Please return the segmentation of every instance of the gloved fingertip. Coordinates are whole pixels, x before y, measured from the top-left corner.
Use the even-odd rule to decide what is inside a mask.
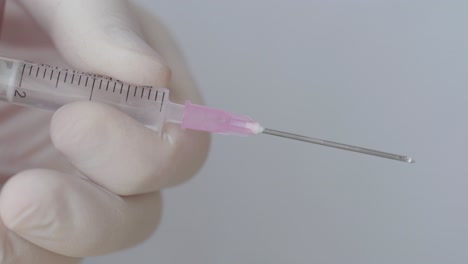
[[[93,166],[93,163],[106,158],[106,156],[94,158],[93,154],[102,147],[104,138],[112,138],[111,131],[108,130],[106,124],[109,118],[114,118],[108,112],[114,110],[110,106],[99,103],[91,102],[76,102],[64,106],[55,112],[51,120],[50,129],[50,134],[51,140],[56,149],[67,156],[72,156],[74,162],[88,166]]]
[[[13,231],[20,232],[30,228],[39,222],[37,220],[38,212],[42,206],[40,197],[43,197],[44,191],[54,189],[58,190],[61,187],[54,188],[53,185],[54,182],[48,181],[47,174],[42,170],[32,170],[19,173],[10,179],[3,188],[0,197],[0,215],[6,227]],[[45,219],[41,219],[42,223]]]
[[[81,70],[109,76],[136,85],[150,85],[160,87],[167,87],[170,77],[170,72],[163,59],[145,40],[139,30],[139,24],[128,12],[128,6],[123,1],[115,1],[110,7],[100,2],[91,1],[95,5],[91,8],[82,1],[66,1],[59,8],[54,21],[58,21],[50,32],[57,47],[65,58],[74,66]]]

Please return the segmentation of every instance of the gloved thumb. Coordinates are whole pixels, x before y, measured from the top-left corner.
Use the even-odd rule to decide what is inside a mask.
[[[133,18],[126,0],[78,0],[18,0],[48,33],[59,51],[72,67],[76,69],[117,78],[125,82],[137,85],[150,85],[158,87],[167,87],[170,76],[170,71],[161,58],[144,40],[137,22]]]

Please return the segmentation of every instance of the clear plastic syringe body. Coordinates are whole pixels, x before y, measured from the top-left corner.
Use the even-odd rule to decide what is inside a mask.
[[[127,84],[115,79],[98,75],[79,72],[73,70],[54,67],[47,65],[27,62],[0,57],[0,100],[15,104],[54,111],[66,104],[78,101],[95,101],[108,104],[124,112],[149,127],[157,131],[161,129],[166,121],[170,122],[181,123],[183,117],[184,105],[176,104],[169,101],[169,90],[164,88],[157,88]]]

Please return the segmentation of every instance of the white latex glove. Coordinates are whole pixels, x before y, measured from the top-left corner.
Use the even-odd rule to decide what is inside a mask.
[[[54,264],[77,263],[83,257],[106,254],[138,244],[152,234],[158,224],[161,210],[161,198],[159,192],[162,188],[180,183],[195,174],[205,160],[209,143],[209,136],[203,133],[181,130],[176,126],[167,126],[160,135],[115,109],[98,103],[80,102],[64,106],[51,117],[52,113],[0,104],[0,174],[6,182],[0,194],[0,263]],[[18,0],[19,5],[9,1],[5,12],[0,55],[63,66],[70,66],[76,69],[114,77],[133,84],[167,87],[169,83],[169,71],[165,63],[152,47],[161,27],[142,13],[133,16],[135,10],[123,0]],[[177,81],[181,75],[176,70],[178,62],[169,60],[173,73],[173,85],[169,85],[174,101],[189,99],[200,103],[200,97],[188,81]],[[161,54],[171,56],[172,49],[165,38],[159,38]],[[139,20],[147,21],[141,29]],[[34,21],[43,29],[44,35]],[[183,82],[185,88],[178,87]]]

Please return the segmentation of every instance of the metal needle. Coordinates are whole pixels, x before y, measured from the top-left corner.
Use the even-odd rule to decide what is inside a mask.
[[[330,141],[313,138],[295,134],[280,131],[269,129],[264,129],[262,133],[275,136],[306,142],[325,146],[356,152],[364,154],[376,156],[389,159],[400,161],[408,163],[415,163],[415,161],[410,157],[402,155],[398,155],[379,151],[370,149],[353,146],[339,143]]]

